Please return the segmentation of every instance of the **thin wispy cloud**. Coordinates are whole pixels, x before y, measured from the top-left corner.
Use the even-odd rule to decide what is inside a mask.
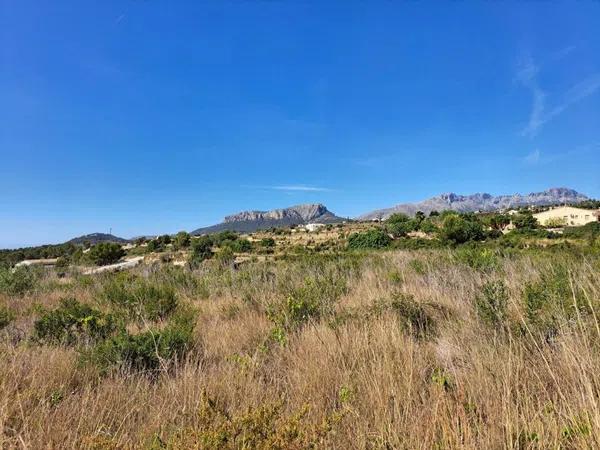
[[[334,190],[329,188],[324,187],[307,185],[301,184],[292,184],[288,185],[281,185],[259,186],[241,186],[245,188],[262,189],[279,191],[290,192],[331,192]]]
[[[516,81],[531,91],[532,99],[532,104],[528,122],[522,131],[522,135],[530,137],[535,137],[544,125],[562,113],[571,106],[594,94],[600,90],[600,73],[596,73],[574,85],[564,93],[557,104],[550,108],[548,107],[547,102],[548,95],[541,87],[538,80],[538,75],[540,71],[540,66],[536,64],[531,56],[527,56],[520,63],[515,77]],[[562,58],[573,51],[576,47],[567,47],[560,52]]]
[[[537,165],[540,161],[541,153],[539,149],[535,149],[535,150],[528,154],[523,160],[526,164],[531,165]]]
[[[331,191],[331,189],[322,187],[302,185],[282,185],[280,186],[271,186],[268,188],[275,190],[288,191],[311,192],[324,192]]]

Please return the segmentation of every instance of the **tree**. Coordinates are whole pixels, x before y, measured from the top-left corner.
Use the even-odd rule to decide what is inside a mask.
[[[390,216],[385,222],[385,226],[388,232],[395,238],[406,236],[410,231],[415,231],[416,225],[414,221],[410,219],[410,217],[405,214],[399,213],[395,213]]]
[[[190,234],[184,231],[179,231],[175,236],[173,240],[173,245],[175,249],[180,249],[189,247],[191,240]]]
[[[192,264],[198,264],[203,261],[212,257],[213,253],[212,248],[213,243],[211,238],[205,235],[200,237],[196,239],[192,242],[192,250],[190,260]]]
[[[486,222],[492,229],[501,231],[505,229],[510,223],[510,216],[503,214],[492,214],[486,218]]]
[[[459,244],[474,240],[482,240],[485,236],[482,224],[476,218],[469,216],[460,216],[456,214],[452,214],[445,217],[440,230],[440,235],[443,239],[456,244]]]
[[[111,264],[118,262],[125,254],[125,252],[118,243],[114,243],[108,242],[104,242],[96,245],[91,248],[88,254],[88,257],[94,264],[99,266]]]
[[[415,215],[415,220],[420,223],[426,218],[425,213],[421,211],[417,211]]]
[[[538,227],[538,223],[536,218],[530,213],[526,212],[526,213],[517,214],[512,217],[512,222],[516,229],[534,229]]]

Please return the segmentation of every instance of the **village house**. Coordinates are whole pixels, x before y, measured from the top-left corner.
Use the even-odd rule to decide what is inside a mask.
[[[599,221],[599,211],[568,206],[560,206],[532,215],[537,219],[539,224],[543,226],[581,226],[594,221]]]

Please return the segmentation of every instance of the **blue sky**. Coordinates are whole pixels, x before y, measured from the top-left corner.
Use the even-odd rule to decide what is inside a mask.
[[[528,2],[264,1],[240,0],[226,1],[106,0],[101,2],[0,0],[0,248],[58,242],[89,232],[110,230],[121,237],[188,230],[219,222],[224,215],[246,209],[268,209],[308,202],[322,202],[339,215],[353,216],[378,208],[448,192],[528,193],[554,186],[569,186],[598,199],[600,189],[600,2]]]

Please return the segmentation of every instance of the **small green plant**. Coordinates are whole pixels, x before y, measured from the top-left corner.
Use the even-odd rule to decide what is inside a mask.
[[[427,271],[427,270],[426,266],[422,260],[416,259],[412,259],[414,260],[409,261],[408,265],[414,272],[420,275],[424,275]]]
[[[341,278],[323,277],[318,277],[314,278],[305,278],[303,285],[290,288],[284,301],[271,305],[267,312],[268,318],[278,326],[284,329],[293,329],[301,326],[310,320],[317,320],[323,316],[332,314],[333,306],[339,296],[345,291],[346,287],[344,282]]]
[[[508,291],[503,281],[490,281],[483,285],[481,294],[475,298],[475,304],[477,312],[482,321],[496,328],[504,327],[507,317]]]
[[[107,338],[116,330],[116,324],[112,317],[70,298],[62,300],[59,307],[42,315],[34,324],[34,338],[40,342],[61,345],[74,345],[78,344],[89,345]]]
[[[346,385],[342,385],[339,389],[338,394],[338,398],[340,403],[342,404],[346,404],[350,402],[353,398],[354,397],[354,393],[352,389],[348,386]]]
[[[431,377],[431,382],[439,386],[445,390],[445,391],[449,391],[453,388],[453,384],[452,379],[448,373],[443,369],[439,368],[435,368],[432,372]]]

